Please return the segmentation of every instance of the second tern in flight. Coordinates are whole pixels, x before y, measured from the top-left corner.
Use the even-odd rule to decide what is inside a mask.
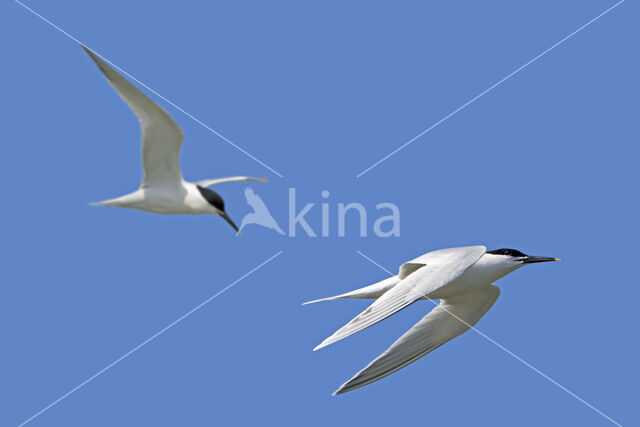
[[[421,299],[439,299],[440,303],[383,353],[334,392],[334,396],[372,383],[408,365],[471,328],[494,304],[501,292],[493,282],[527,264],[559,260],[552,257],[529,256],[515,249],[501,249],[486,251],[485,246],[470,246],[433,251],[401,265],[397,275],[372,285],[343,294],[306,303],[346,298],[377,299],[369,307],[317,346],[314,350],[324,347],[358,332],[378,322]]]
[[[179,164],[179,152],[182,144],[183,134],[180,128],[167,113],[89,49],[82,47],[93,60],[115,90],[128,105],[139,119],[142,132],[142,159],[144,174],[140,188],[132,193],[113,199],[102,201],[94,204],[136,209],[163,214],[212,214],[221,216],[239,233],[238,228],[226,212],[224,201],[220,195],[206,187],[225,182],[244,181],[252,181],[267,182],[266,178],[255,178],[240,176],[204,180],[197,182],[188,182],[183,179]]]

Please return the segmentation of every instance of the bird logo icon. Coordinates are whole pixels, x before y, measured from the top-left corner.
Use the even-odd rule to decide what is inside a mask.
[[[241,231],[246,225],[253,224],[257,224],[273,230],[282,235],[285,234],[271,214],[263,200],[256,194],[252,188],[246,187],[244,192],[247,203],[253,208],[253,212],[249,213],[243,217],[239,230]]]

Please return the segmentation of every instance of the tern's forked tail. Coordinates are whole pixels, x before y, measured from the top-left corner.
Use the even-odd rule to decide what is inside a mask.
[[[349,298],[360,299],[376,299],[378,298],[387,291],[396,285],[401,280],[396,276],[394,276],[371,285],[338,295],[305,302],[303,305],[311,304],[316,302]]]
[[[116,198],[95,202],[88,203],[93,206],[109,206],[130,207],[134,207],[139,201],[145,199],[140,192],[141,191],[137,191],[132,193],[121,196]]]

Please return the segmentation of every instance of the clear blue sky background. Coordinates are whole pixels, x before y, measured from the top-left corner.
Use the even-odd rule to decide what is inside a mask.
[[[33,426],[318,425],[609,425],[605,419],[474,332],[469,332],[401,371],[371,386],[334,398],[330,393],[388,346],[432,307],[423,301],[356,336],[315,353],[312,348],[367,305],[365,301],[343,301],[301,307],[302,301],[339,293],[385,278],[386,274],[354,252],[359,249],[389,269],[432,249],[472,244],[517,248],[527,253],[561,257],[561,263],[530,266],[500,281],[503,296],[478,324],[479,329],[622,424],[638,424],[637,397],[639,347],[637,341],[638,265],[638,75],[638,3],[625,3],[358,180],[358,173],[615,3],[610,1],[474,2],[324,2],[315,5],[277,2],[104,2],[30,0],[30,6],[284,175],[282,180],[158,98],[186,133],[181,162],[187,180],[241,174],[270,176],[270,183],[253,185],[283,227],[287,223],[287,188],[297,187],[299,201],[321,203],[321,190],[331,191],[332,238],[285,237],[253,225],[239,239],[221,219],[208,216],[164,216],[87,204],[135,190],[141,176],[138,122],[79,46],[10,0],[0,4],[0,36],[2,40],[2,217],[0,309],[0,425],[17,425],[280,250],[279,257],[31,422]],[[375,219],[377,202],[395,202],[401,210],[401,238],[357,237],[354,217],[345,238],[335,236],[337,202],[362,202]],[[217,187],[237,222],[249,211],[239,183]],[[319,206],[307,218],[319,230]]]

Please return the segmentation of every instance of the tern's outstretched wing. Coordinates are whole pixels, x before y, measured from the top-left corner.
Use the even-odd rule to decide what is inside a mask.
[[[133,111],[140,121],[142,133],[142,158],[144,173],[141,187],[171,185],[181,181],[182,177],[179,166],[179,153],[183,138],[182,131],[169,115],[104,61],[86,47],[82,46],[105,76],[111,85]]]
[[[420,263],[425,265],[410,274],[393,288],[385,293],[365,310],[317,346],[314,350],[321,348],[347,337],[368,327],[380,321],[394,313],[404,308],[457,278],[469,267],[475,263],[486,251],[485,246],[470,246],[455,248],[445,249],[432,252],[420,257]]]
[[[267,178],[265,177],[256,178],[244,176],[233,176],[235,177],[218,178],[214,179],[210,179],[204,180],[197,182],[197,184],[203,187],[207,187],[218,184],[228,182],[249,181],[253,181],[265,183],[268,182]]]
[[[500,293],[499,287],[490,284],[487,288],[465,294],[455,298],[444,300],[435,308],[395,342],[381,355],[339,388],[333,395],[344,393],[363,386],[378,380],[404,367],[461,334],[477,323],[482,316],[490,309],[497,299]]]

